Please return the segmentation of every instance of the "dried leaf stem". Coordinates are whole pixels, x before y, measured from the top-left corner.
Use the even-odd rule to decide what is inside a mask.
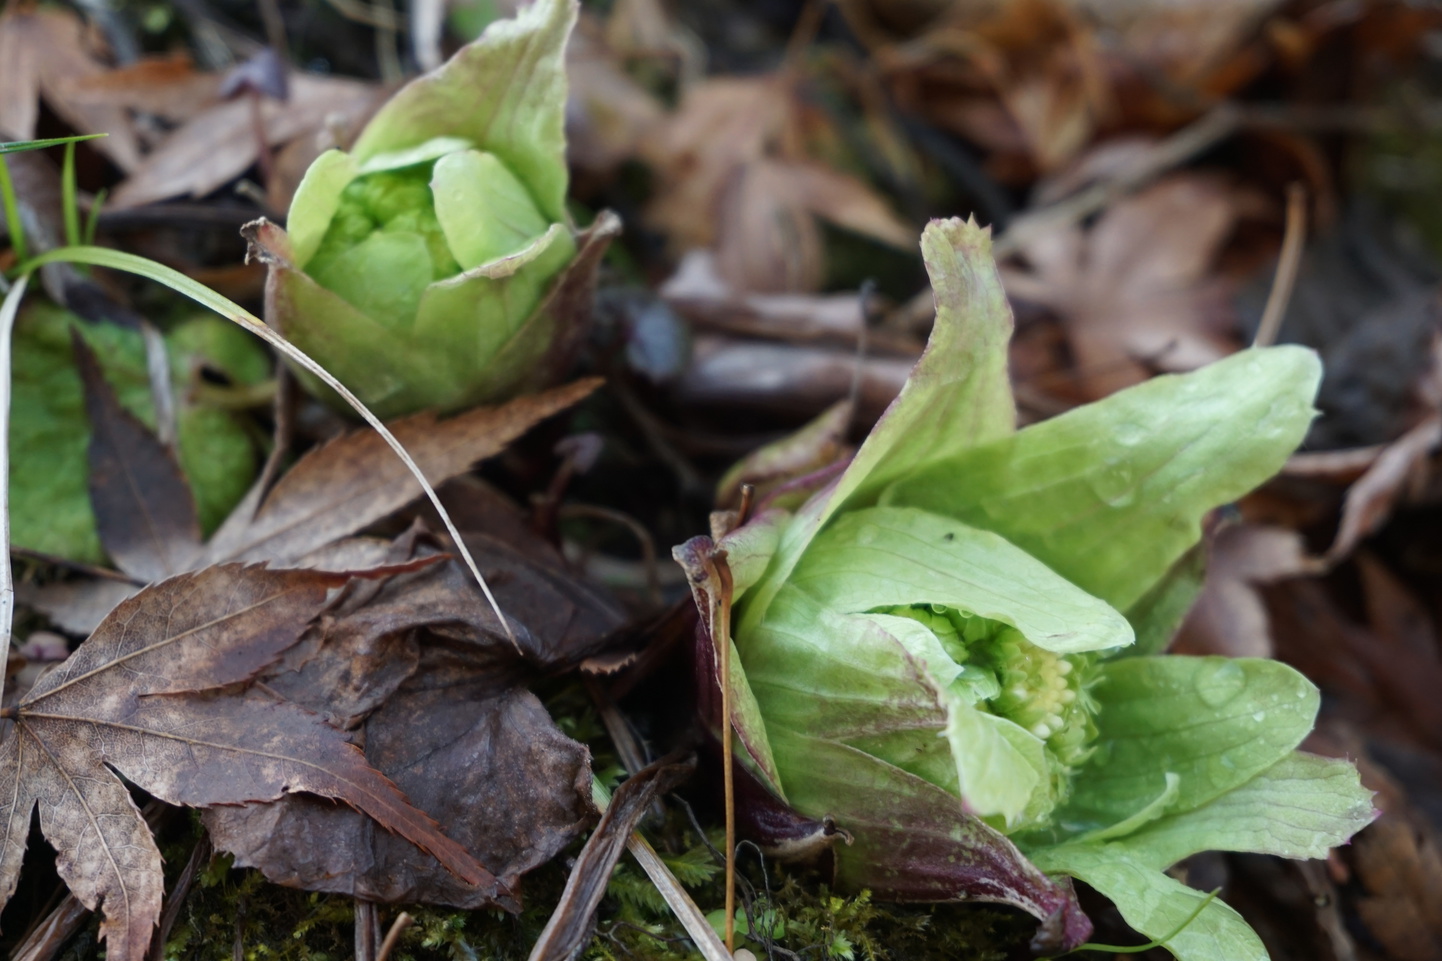
[[[715,566],[721,582],[716,618],[713,628],[713,643],[719,651],[721,680],[722,750],[726,852],[725,863],[725,942],[728,953],[735,953],[735,803],[734,796],[730,658],[731,642],[730,622],[733,581],[724,551],[717,551],[714,557]]]
[[[0,305],[0,701],[3,701],[5,673],[4,668],[8,661],[14,606],[14,592],[9,550],[10,546],[9,497],[9,454],[8,433],[12,383],[11,370],[11,349],[12,333],[19,306],[28,284],[28,276],[21,276],[11,288]]]

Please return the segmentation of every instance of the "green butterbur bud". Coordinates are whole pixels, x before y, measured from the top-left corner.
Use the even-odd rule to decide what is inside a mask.
[[[272,269],[267,289],[267,318],[383,417],[429,408],[450,411],[541,387],[560,377],[582,338],[596,263],[618,222],[605,213],[589,231],[575,232],[566,209],[564,47],[577,15],[574,0],[538,0],[511,20],[499,21],[442,67],[402,88],[372,119],[349,152],[330,150],[312,163],[292,202],[286,231],[261,221],[246,228],[254,253]]]
[[[795,812],[847,832],[848,843],[834,847],[838,885],[916,900],[975,899],[1011,903],[1045,920],[1040,936],[1061,951],[1086,941],[1090,926],[1061,877],[1079,878],[1112,900],[1127,921],[1186,961],[1264,961],[1262,943],[1236,914],[1217,901],[1196,910],[1199,895],[1163,872],[1178,860],[1207,849],[1247,850],[1293,857],[1320,857],[1370,820],[1374,812],[1352,765],[1296,752],[1318,709],[1318,691],[1294,669],[1272,661],[1162,655],[1185,607],[1174,598],[1200,589],[1187,555],[1197,549],[1205,513],[1244,495],[1279,469],[1309,427],[1320,368],[1315,355],[1295,346],[1250,350],[1186,375],[1164,376],[1018,431],[1006,351],[1012,323],[984,230],[956,220],[933,222],[921,238],[938,310],[928,347],[900,394],[842,474],[793,512],[767,509],[714,544],[700,537],[677,549],[705,616],[714,582],[706,553],[724,549],[733,573],[731,704],[737,754],[745,769]]]

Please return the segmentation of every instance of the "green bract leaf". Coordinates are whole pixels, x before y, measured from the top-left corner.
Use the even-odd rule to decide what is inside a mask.
[[[1311,728],[1320,701],[1315,687],[1294,669],[1277,662],[1255,659],[1171,656],[1126,658],[1104,664],[1094,695],[1099,705],[1097,753],[1078,776],[1072,800],[1055,818],[1070,832],[1103,828],[1134,814],[1155,799],[1168,772],[1181,778],[1172,813],[1194,809],[1254,778],[1291,752]]]
[[[937,316],[927,347],[896,400],[892,402],[836,485],[804,506],[782,536],[769,573],[743,611],[743,624],[754,625],[764,616],[766,607],[820,528],[842,504],[854,499],[863,504],[874,500],[882,486],[938,456],[1006,435],[1014,429],[1015,411],[1007,371],[1007,344],[1014,324],[991,255],[991,235],[972,221],[931,221],[922,236],[922,251],[935,293]]]
[[[1045,871],[1070,875],[1083,880],[1112,901],[1130,926],[1149,937],[1158,938],[1175,931],[1209,895],[1186,886],[1135,858],[1115,845],[1083,845],[1056,848],[1032,854],[1032,860]],[[1197,917],[1164,945],[1181,961],[1268,961],[1268,955],[1259,937],[1230,906],[1213,899]]]
[[[799,811],[814,817],[832,816],[855,836],[838,859],[837,884],[852,889],[882,885],[894,896],[937,901],[962,888],[974,899],[1012,904],[1043,918],[1068,913],[1069,893],[1027,862],[1005,837],[971,815],[956,795],[860,750],[842,744],[781,731],[772,738],[778,764],[792,775],[788,800]]]
[[[383,326],[400,331],[408,331],[412,326],[422,297],[433,278],[432,261],[423,237],[415,232],[374,233],[358,244],[327,258],[323,266],[313,265],[311,275],[320,285],[333,292]]]
[[[1314,415],[1311,404],[1321,375],[1316,354],[1299,346],[1246,350],[1190,374],[1162,376],[996,441],[932,460],[885,492],[883,503],[916,507],[951,516],[1002,535],[1084,589],[1124,610],[1140,598],[1200,536],[1200,519],[1205,512],[1245,494],[1276,472],[1300,442]]]
[[[861,612],[899,604],[940,604],[1016,627],[1032,644],[1055,653],[1073,653],[1122,647],[1134,641],[1131,627],[1116,610],[1079,589],[1000,536],[919,509],[878,507],[846,512],[816,538],[789,581],[837,612]]]
[[[286,225],[292,245],[292,260],[295,266],[302,268],[306,267],[318,249],[339,207],[344,190],[359,175],[359,165],[351,155],[339,150],[332,149],[321,154],[307,169],[294,195]]]
[[[438,216],[453,255],[463,269],[468,270],[521,251],[546,232],[549,225],[519,180],[495,154],[465,149],[449,154],[435,163],[431,186]]]
[[[564,222],[567,181],[564,128],[567,89],[563,49],[578,15],[575,0],[536,0],[513,19],[496,21],[476,41],[464,47],[441,68],[406,85],[371,119],[350,151],[363,164],[375,156],[415,147],[440,136],[466,140],[472,147],[495,154],[526,184],[540,211],[550,222]]]

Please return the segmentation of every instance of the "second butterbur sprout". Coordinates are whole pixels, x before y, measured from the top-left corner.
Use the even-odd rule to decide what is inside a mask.
[[[329,150],[314,161],[296,191],[284,230],[263,221],[246,227],[253,253],[269,266],[266,317],[383,418],[429,409],[450,412],[547,386],[563,376],[584,336],[591,285],[604,242],[618,229],[614,217],[604,213],[587,232],[574,229],[566,207],[565,108],[567,97],[564,49],[578,12],[573,0],[537,0],[510,20],[499,20],[446,64],[399,90],[368,123],[349,150]],[[302,374],[302,381],[325,398],[329,393]]]

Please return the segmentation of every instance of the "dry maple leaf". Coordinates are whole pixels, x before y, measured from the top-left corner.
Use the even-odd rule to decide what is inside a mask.
[[[170,468],[152,460],[170,458],[156,439],[139,440],[115,402],[102,391],[90,401],[93,428],[91,493],[103,546],[125,573],[139,582],[154,578],[158,572],[180,573],[174,566],[186,559],[181,570],[234,560],[261,561],[288,565],[381,519],[420,496],[419,485],[378,434],[365,427],[306,453],[269,492],[262,484],[254,487],[203,549],[192,539],[191,524],[182,517],[182,498],[171,497],[171,488],[154,480]],[[436,486],[495,454],[541,420],[581,400],[602,382],[594,377],[494,407],[479,408],[441,421],[427,413],[392,423],[390,427]],[[94,629],[115,604],[136,590],[134,584],[113,580],[75,580],[36,587],[20,584],[21,602],[38,609],[64,630],[81,635]]]
[[[277,798],[288,792],[303,791],[343,800],[429,852],[468,883],[508,895],[492,875],[366,762],[362,754],[320,718],[290,703],[238,688],[295,643],[304,627],[324,607],[329,589],[344,585],[350,575],[227,565],[166,580],[121,603],[67,661],[40,679],[0,723],[0,904],[16,889],[33,810],[38,808],[41,830],[57,851],[57,871],[82,904],[105,913],[101,928],[110,961],[137,961],[144,957],[161,908],[161,856],[127,788],[115,773],[168,803],[201,807]]]
[[[83,386],[85,409],[91,428],[88,456],[90,465],[89,490],[100,538],[107,552],[121,572],[145,584],[187,571],[201,548],[201,532],[194,497],[174,452],[119,402],[117,395],[104,376],[93,352],[78,331],[72,331],[72,351]]]

